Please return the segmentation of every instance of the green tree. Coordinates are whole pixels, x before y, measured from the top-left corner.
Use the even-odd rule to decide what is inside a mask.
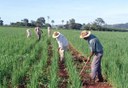
[[[3,19],[2,21],[0,16],[0,26],[3,26]]]
[[[97,25],[101,26],[105,24],[105,21],[101,18],[96,18],[98,19],[94,19],[96,20],[94,21]]]
[[[37,25],[41,26],[41,27],[45,25],[45,18],[43,17],[39,17],[36,22]]]
[[[32,20],[31,21],[31,26],[36,26],[36,21]]]
[[[51,20],[52,25],[56,22],[53,20]]]
[[[25,19],[21,20],[25,26],[28,26],[29,21],[26,17]]]
[[[70,24],[74,24],[75,23],[75,19],[73,18],[69,20],[69,22]]]
[[[64,22],[64,21],[65,20],[60,21],[62,22],[62,26]]]
[[[69,25],[68,25],[70,29],[74,29],[75,23],[75,19],[73,18],[69,20]]]

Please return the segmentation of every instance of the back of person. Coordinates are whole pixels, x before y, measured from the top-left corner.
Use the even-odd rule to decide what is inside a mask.
[[[89,45],[92,50],[95,51],[95,54],[100,52],[101,54],[103,52],[103,48],[98,38],[95,36],[91,34],[88,40]]]
[[[60,34],[60,35],[57,39],[59,45],[64,49],[66,49],[64,48],[68,46],[68,40],[63,36],[65,35]]]
[[[51,28],[49,27],[47,28],[48,32],[48,36],[52,35],[51,34]]]
[[[91,75],[90,73],[91,79],[91,83],[94,84],[96,80],[96,76],[98,79],[97,83],[98,82],[103,82],[103,79],[101,69],[101,61],[103,54],[103,48],[98,38],[92,34],[91,35],[91,31],[85,31],[87,30],[83,31],[80,33],[80,38],[81,38],[88,41],[89,46],[90,50],[90,55],[88,56],[87,63],[90,62],[91,58],[93,57],[91,65]]]
[[[28,29],[26,30],[27,34],[27,38],[31,36],[31,34],[30,29]]]
[[[37,36],[38,42],[41,38],[41,33],[43,33],[40,28],[41,27],[36,27],[35,30]]]

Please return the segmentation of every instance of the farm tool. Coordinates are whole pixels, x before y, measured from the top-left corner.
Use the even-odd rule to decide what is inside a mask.
[[[85,69],[88,62],[87,60],[85,63],[84,61],[85,64],[79,74],[81,75],[84,70]]]

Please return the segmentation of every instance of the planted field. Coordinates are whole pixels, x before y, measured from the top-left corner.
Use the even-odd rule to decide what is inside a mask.
[[[128,58],[128,33],[114,32],[93,32],[100,40],[104,48],[104,55],[102,61],[102,69],[104,77],[108,82],[98,83],[94,84],[96,85],[91,85],[89,76],[90,70],[90,64],[88,64],[84,72],[80,75],[79,74],[86,61],[86,59],[90,52],[88,48],[87,42],[79,38],[80,31],[68,30],[58,30],[66,36],[70,43],[69,52],[68,50],[65,54],[65,63],[63,63],[59,62],[59,56],[57,50],[57,45],[56,40],[50,37],[48,38],[46,29],[42,29],[44,31],[40,42],[37,41],[35,33],[33,28],[30,28],[32,32],[32,36],[29,38],[26,37],[26,28],[6,27],[0,27],[0,88],[83,88],[128,88],[128,83],[127,85],[128,79],[127,80],[128,75],[128,71],[127,67],[128,61],[127,56]]]

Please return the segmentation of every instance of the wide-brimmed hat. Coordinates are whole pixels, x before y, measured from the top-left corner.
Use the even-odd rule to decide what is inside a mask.
[[[80,35],[80,38],[86,38],[90,36],[91,32],[92,31],[88,31],[84,30],[86,31],[82,31]]]
[[[54,38],[55,38],[59,37],[60,33],[61,32],[54,32],[52,36]]]

